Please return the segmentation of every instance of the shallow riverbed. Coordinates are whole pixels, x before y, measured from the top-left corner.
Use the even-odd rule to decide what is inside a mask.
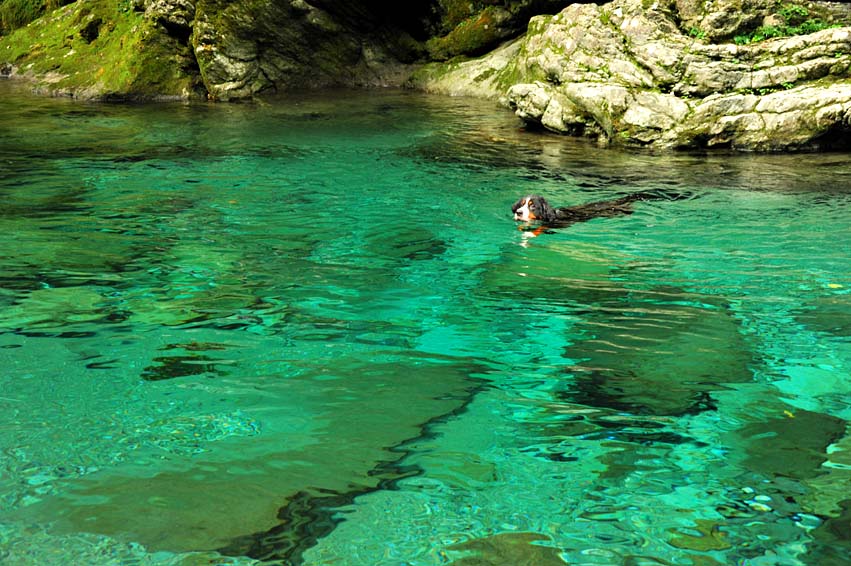
[[[0,470],[0,562],[11,564],[283,564],[369,566],[620,564],[839,566],[851,552],[851,440],[846,422],[851,418],[851,162],[846,155],[710,155],[622,153],[522,129],[515,118],[485,102],[393,91],[325,93],[277,98],[262,104],[117,106],[30,97],[19,85],[0,80]],[[629,216],[598,219],[532,238],[512,221],[509,207],[522,194],[541,193],[560,206],[613,198],[637,191],[664,191],[689,197],[637,203]]]

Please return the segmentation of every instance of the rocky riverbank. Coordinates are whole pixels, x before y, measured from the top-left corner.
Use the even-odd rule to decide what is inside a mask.
[[[476,1],[418,0],[400,8],[381,0],[338,3],[322,0],[94,0],[67,4],[16,30],[5,24],[6,35],[0,38],[0,73],[32,80],[40,92],[98,99],[206,98],[227,101],[295,88],[407,86],[437,93],[489,98],[513,109],[523,121],[557,133],[593,137],[601,144],[669,148],[730,148],[746,150],[847,149],[851,130],[851,9],[845,4],[825,2],[782,3],[775,0],[617,0],[604,4],[569,4],[563,0]]]
[[[725,13],[739,16],[722,34],[732,40],[713,44],[708,39],[713,33],[721,36],[720,14],[714,11],[694,20],[688,31],[683,31],[685,9],[656,2],[647,7],[639,0],[617,0],[604,5],[574,4],[555,16],[533,18],[526,36],[481,59],[451,65],[429,66],[417,73],[417,86],[434,92],[494,97],[513,108],[524,121],[560,133],[595,137],[603,144],[685,148],[729,147],[750,150],[831,149],[848,147],[851,127],[851,28],[833,24],[813,33],[753,41],[753,20],[745,20],[729,6]],[[761,23],[777,15],[767,5]]]

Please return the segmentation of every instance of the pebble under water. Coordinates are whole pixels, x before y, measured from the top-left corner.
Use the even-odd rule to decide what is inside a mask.
[[[851,266],[851,162],[846,155],[653,154],[599,149],[590,143],[524,130],[513,115],[486,102],[393,91],[311,93],[240,105],[189,104],[111,105],[32,97],[15,83],[0,83],[0,331],[0,562],[7,564],[459,566],[650,565],[846,566],[851,552]],[[585,222],[535,237],[517,229],[509,208],[521,195],[540,193],[559,206],[617,198],[635,191],[661,191],[686,198],[634,203],[634,214]]]

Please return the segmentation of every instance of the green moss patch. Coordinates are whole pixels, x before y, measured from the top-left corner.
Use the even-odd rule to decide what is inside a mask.
[[[16,29],[24,26],[40,17],[44,14],[53,10],[65,4],[69,3],[69,0],[0,0],[0,36],[7,34]]]
[[[439,5],[442,12],[442,26],[445,31],[452,30],[466,20],[470,18],[473,13],[481,9],[480,2],[473,3],[468,0],[439,0]]]
[[[458,55],[479,55],[495,45],[500,39],[497,23],[494,16],[496,8],[488,7],[476,15],[468,18],[455,27],[451,32],[444,36],[430,39],[425,46],[433,60],[445,60]]]
[[[33,78],[42,90],[56,94],[69,94],[85,98],[127,98],[188,97],[197,91],[198,77],[191,51],[154,22],[144,18],[142,14],[133,10],[129,2],[118,0],[92,0],[66,6],[0,39],[0,63],[15,65],[19,74]]]

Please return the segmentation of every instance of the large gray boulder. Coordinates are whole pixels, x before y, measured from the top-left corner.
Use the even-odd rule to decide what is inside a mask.
[[[447,67],[431,67],[418,74],[414,84],[434,92],[490,96],[513,108],[521,119],[559,133],[596,137],[602,144],[637,145],[684,148],[725,147],[753,150],[822,149],[846,144],[851,112],[851,27],[830,28],[811,34],[780,38],[747,44],[713,43],[682,30],[676,4],[655,3],[646,7],[641,0],[616,0],[605,5],[573,4],[557,15],[532,18],[525,38],[484,58]],[[702,14],[703,22],[713,15]]]

